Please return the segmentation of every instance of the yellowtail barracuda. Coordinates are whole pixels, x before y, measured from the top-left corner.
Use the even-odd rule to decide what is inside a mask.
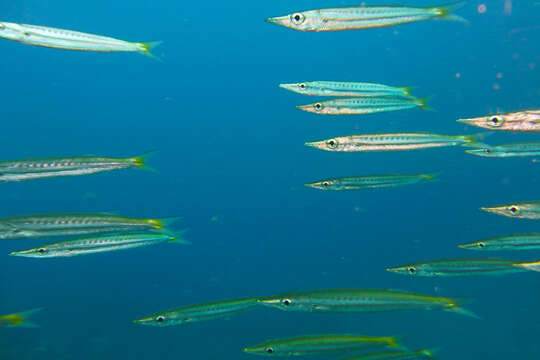
[[[390,290],[356,289],[332,289],[289,293],[262,298],[259,302],[263,305],[287,311],[314,312],[377,312],[419,310],[440,310],[458,313],[473,317],[478,317],[471,312],[461,307],[458,300],[449,298],[423,295]]]
[[[4,22],[0,22],[0,38],[16,41],[29,45],[39,46],[60,49],[99,52],[136,52],[151,57],[155,57],[150,51],[162,42],[130,42],[113,38],[74,31],[42,26]]]
[[[146,154],[141,156],[128,158],[114,158],[87,156],[69,157],[28,159],[7,161],[0,161],[0,182],[5,182],[29,180],[43,178],[67,176],[87,175],[107,171],[132,168],[136,168],[149,169],[146,164],[147,159],[153,154]]]
[[[38,309],[34,309],[18,313],[3,315],[0,316],[0,328],[5,327],[13,327],[30,328],[34,328],[39,326],[29,321],[29,318],[34,314],[43,309],[39,308]]]
[[[499,275],[527,271],[540,271],[530,267],[531,263],[524,263],[515,261],[500,259],[450,259],[421,263],[411,264],[387,269],[387,271],[404,275],[424,277],[439,277],[489,275]]]
[[[458,122],[473,126],[492,130],[526,132],[540,132],[540,110],[528,110],[517,112],[472,118],[461,119],[457,120]]]
[[[386,134],[376,134],[354,135],[332,138],[319,141],[304,143],[305,146],[311,147],[327,151],[342,152],[388,151],[400,151],[421,149],[461,145],[465,146],[473,144],[477,141],[477,136],[473,135],[465,135],[453,136],[425,133],[390,133]]]
[[[525,250],[540,249],[540,234],[520,234],[514,235],[504,236],[481,240],[465,244],[459,245],[457,246],[460,248],[471,250],[493,251],[508,250]]]
[[[280,84],[278,87],[301,94],[311,96],[338,96],[361,97],[401,97],[410,98],[411,96],[409,87],[395,87],[382,84],[359,82],[346,82],[324,81],[315,81],[311,82],[307,82],[286,84]]]
[[[280,357],[301,356],[311,356],[331,353],[348,352],[368,349],[374,347],[400,347],[395,337],[372,337],[356,335],[309,335],[282,339],[270,340],[254,346],[244,348],[244,352],[256,355],[263,355]]]
[[[474,149],[470,149],[465,151],[466,153],[478,156],[485,157],[495,157],[499,158],[504,157],[517,157],[540,156],[540,142],[536,142],[534,143],[517,143],[492,146],[484,144],[477,144]]]
[[[380,97],[370,97],[360,98],[351,98],[323,101],[305,105],[297,106],[297,109],[312,113],[324,115],[357,115],[396,111],[408,109],[419,108],[429,110],[426,103],[426,99],[407,99]]]
[[[432,181],[436,179],[435,175],[429,174],[419,174],[417,175],[382,175],[368,176],[346,177],[328,179],[306,184],[305,186],[321,190],[337,191],[356,190],[400,186]]]
[[[100,233],[146,231],[166,231],[168,225],[178,220],[178,218],[158,219],[145,219],[133,218],[110,214],[45,214],[43,215],[33,215],[9,217],[0,219],[0,239],[11,239],[34,238],[56,237],[93,234]]]
[[[115,251],[154,245],[167,242],[173,242],[187,244],[189,243],[182,238],[182,232],[175,235],[155,233],[135,233],[133,234],[121,234],[87,237],[57,242],[26,250],[11,252],[11,256],[38,258],[45,258],[68,257],[98,253]]]
[[[441,20],[466,21],[452,12],[466,3],[464,2],[456,3],[432,7],[377,6],[361,6],[323,9],[303,11],[283,16],[269,18],[265,21],[272,23],[288,28],[301,31],[332,31],[351,30],[386,27],[427,20]]]
[[[518,203],[498,206],[488,207],[482,207],[479,209],[491,213],[508,217],[523,219],[540,219],[540,202],[526,202],[522,203]]]
[[[163,311],[154,314],[134,321],[134,323],[142,325],[161,327],[180,325],[188,323],[224,318],[240,313],[244,312],[251,309],[257,305],[257,298],[244,298],[231,300],[191,305]]]

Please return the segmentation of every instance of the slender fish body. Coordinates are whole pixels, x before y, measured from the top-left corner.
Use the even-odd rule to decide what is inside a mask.
[[[355,289],[332,289],[303,292],[289,293],[263,298],[258,301],[263,305],[287,311],[314,312],[377,312],[419,310],[441,310],[459,313],[465,315],[476,317],[473,313],[461,307],[458,300],[449,298],[429,296],[389,290]]]
[[[431,359],[435,359],[434,355],[432,350],[425,350],[420,350],[411,352],[407,351],[395,351],[373,352],[368,353],[354,356],[339,360],[412,360]]]
[[[540,110],[527,110],[511,113],[479,117],[475,118],[459,119],[458,122],[473,126],[492,130],[524,132],[540,132]]]
[[[13,256],[39,258],[46,258],[67,257],[122,250],[140,247],[144,247],[166,242],[188,243],[179,236],[181,235],[173,236],[168,234],[152,233],[135,233],[131,234],[126,234],[110,235],[87,237],[76,239],[57,242],[26,250],[13,252],[9,255]]]
[[[477,140],[475,136],[450,136],[426,133],[391,133],[389,134],[377,134],[355,135],[331,138],[319,141],[305,143],[304,145],[327,151],[342,152],[388,151],[401,151],[430,148],[473,144]]]
[[[411,96],[409,87],[395,87],[382,84],[359,82],[347,82],[325,81],[315,81],[311,82],[307,82],[286,84],[279,84],[281,88],[301,94],[311,96],[334,96],[363,97],[401,97],[410,98]]]
[[[483,144],[479,144],[478,148],[466,150],[466,153],[483,157],[515,157],[540,156],[540,142],[535,143],[521,143],[507,144],[495,146],[491,146]]]
[[[0,162],[0,182],[20,181],[33,179],[66,176],[72,176],[92,174],[107,171],[132,168],[146,168],[146,160],[149,155],[127,158],[114,158],[87,156],[54,158],[26,159]]]
[[[480,210],[499,215],[509,217],[523,219],[540,219],[540,202],[527,202],[523,203],[518,203],[498,206],[488,207],[484,207],[480,208]]]
[[[349,98],[323,101],[296,107],[299,109],[308,112],[324,115],[356,115],[396,111],[415,108],[427,109],[426,99],[407,99],[380,97],[358,97],[354,98]]]
[[[305,186],[321,190],[335,191],[358,190],[387,187],[391,187],[414,184],[421,182],[435,181],[435,175],[429,174],[420,174],[418,175],[382,175],[368,176],[346,177],[328,179],[306,184]]]
[[[488,275],[498,275],[526,271],[527,269],[520,267],[521,263],[515,261],[499,259],[449,259],[430,262],[413,264],[392,268],[388,268],[387,271],[404,275],[426,277],[440,277],[463,276]]]
[[[204,321],[228,317],[251,309],[257,305],[257,298],[246,298],[215,302],[186,306],[174,309],[162,311],[154,314],[134,321],[134,323],[142,325],[161,327],[171,326],[194,322]]]
[[[0,328],[5,327],[12,327],[31,328],[38,327],[37,325],[29,321],[29,319],[32,315],[41,310],[41,308],[36,308],[38,309],[34,309],[18,313],[11,314],[5,315],[0,316]]]
[[[529,250],[540,249],[540,234],[520,234],[516,235],[505,236],[481,240],[457,246],[461,248],[471,250],[493,251],[506,250]]]
[[[164,219],[145,219],[133,218],[110,214],[46,214],[44,215],[37,215],[19,216],[4,218],[0,218],[0,239],[38,238],[83,235],[102,233],[138,231],[159,231],[166,230],[167,225],[177,220],[176,218]]]
[[[373,337],[354,335],[309,335],[282,339],[270,340],[254,346],[244,348],[244,352],[256,355],[262,355],[282,357],[301,356],[315,356],[324,354],[363,350],[375,347],[381,348],[390,347],[399,347],[397,340],[393,337]]]
[[[153,57],[150,51],[160,43],[158,42],[143,43],[139,42],[130,42],[109,37],[68,30],[49,27],[5,22],[0,22],[0,38],[16,41],[29,45],[39,46],[59,49],[98,52],[136,52]]]
[[[427,20],[444,20],[465,21],[451,12],[464,4],[464,2],[433,7],[414,7],[392,6],[361,6],[323,9],[303,11],[283,16],[275,17],[267,19],[267,22],[273,23],[288,28],[301,31],[332,31],[351,30],[386,27]]]

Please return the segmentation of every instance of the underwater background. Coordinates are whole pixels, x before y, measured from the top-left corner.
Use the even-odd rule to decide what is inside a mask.
[[[459,257],[499,257],[537,261],[540,257],[536,251],[485,254],[458,249],[457,244],[495,236],[539,231],[535,221],[505,218],[478,211],[478,207],[540,199],[538,177],[540,165],[529,158],[495,159],[470,156],[459,147],[403,152],[345,154],[320,151],[302,146],[304,142],[349,134],[424,131],[445,134],[473,134],[483,131],[454,122],[459,118],[539,108],[540,54],[539,2],[515,0],[509,13],[508,0],[470,1],[456,12],[470,22],[427,21],[391,28],[329,33],[302,33],[264,23],[265,18],[308,9],[352,5],[354,1],[311,0],[255,2],[249,1],[66,1],[20,0],[0,3],[2,21],[58,27],[135,41],[165,41],[155,52],[162,62],[134,54],[74,52],[28,46],[5,40],[0,41],[1,116],[2,126],[1,159],[76,155],[131,156],[158,150],[150,164],[157,172],[129,170],[84,177],[71,177],[2,184],[0,217],[37,213],[108,212],[137,217],[182,217],[175,227],[188,230],[189,247],[171,244],[92,256],[39,260],[7,256],[12,251],[26,249],[48,240],[0,240],[0,314],[44,307],[33,319],[41,328],[0,329],[0,359],[249,359],[241,348],[273,338],[322,333],[353,333],[377,336],[401,335],[408,348],[438,348],[438,359],[540,359],[540,277],[536,272],[489,277],[441,278],[409,278],[385,272],[385,268],[411,262]],[[284,291],[340,287],[387,288],[465,299],[480,320],[440,311],[369,314],[316,314],[284,312],[263,308],[228,319],[165,328],[137,327],[132,320],[167,308],[229,298],[267,295]],[[294,109],[315,99],[281,90],[277,84],[314,80],[364,81],[414,87],[415,96],[429,97],[434,112],[415,110],[360,116],[319,116]],[[327,192],[306,188],[302,184],[330,177],[397,173],[439,173],[440,181],[403,187],[353,192]],[[495,133],[486,141],[492,144],[532,141],[539,135]],[[411,6],[440,5],[431,1],[408,1]],[[393,2],[369,1],[369,6]],[[485,3],[485,14],[477,11]]]

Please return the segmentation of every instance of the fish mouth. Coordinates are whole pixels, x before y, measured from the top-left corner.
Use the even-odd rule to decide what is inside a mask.
[[[294,91],[296,85],[294,84],[279,84],[279,87],[290,91]]]
[[[317,147],[317,142],[306,142],[305,141],[304,146],[311,147],[315,147],[313,148]]]
[[[280,22],[280,18],[278,17],[270,17],[272,18],[267,18],[266,17],[265,22],[269,23],[278,24]]]
[[[398,273],[398,272],[403,269],[399,268],[386,268],[385,270],[388,272],[394,273]]]
[[[497,207],[480,207],[479,209],[485,212],[497,214],[501,213],[501,208]]]
[[[468,125],[474,125],[474,119],[459,119],[457,120],[456,121],[456,122],[461,123]]]
[[[261,303],[263,305],[277,305],[281,303],[281,300],[279,299],[261,299],[257,301],[259,302],[257,303]]]

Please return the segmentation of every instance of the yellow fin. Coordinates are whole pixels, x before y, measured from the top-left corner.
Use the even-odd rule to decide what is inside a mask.
[[[158,61],[162,61],[159,57],[153,54],[152,51],[154,49],[162,43],[162,41],[153,41],[155,42],[151,42],[139,43],[139,44],[143,49],[141,52],[142,54],[154,59]]]
[[[148,171],[157,173],[157,170],[149,166],[148,165],[148,161],[153,157],[154,157],[157,152],[158,151],[152,151],[140,155],[138,156],[127,159],[128,160],[135,164],[136,167]]]
[[[536,261],[535,262],[519,263],[513,265],[527,270],[538,272],[540,272],[540,261]]]

